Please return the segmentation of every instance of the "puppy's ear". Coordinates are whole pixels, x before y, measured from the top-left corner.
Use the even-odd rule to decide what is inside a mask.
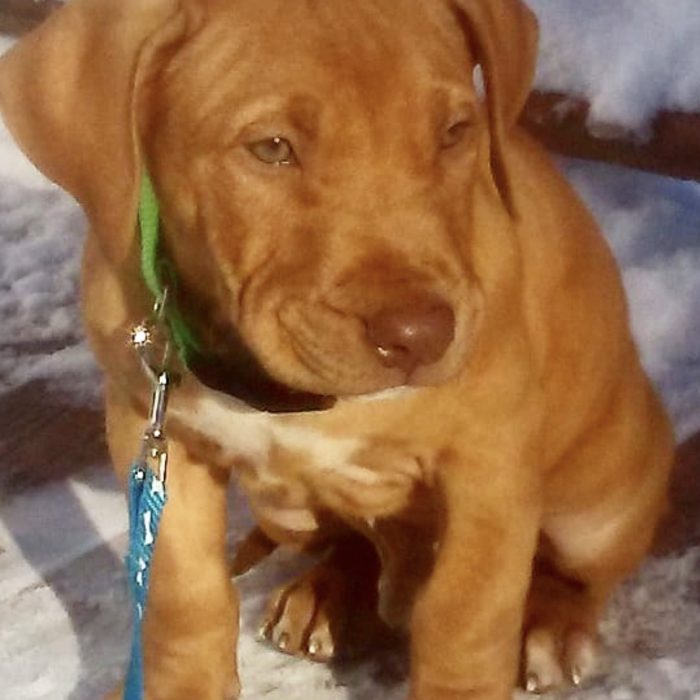
[[[22,149],[41,171],[72,194],[83,206],[105,254],[115,264],[120,264],[125,258],[133,241],[140,174],[140,157],[135,114],[139,88],[152,68],[160,49],[175,41],[184,32],[185,20],[177,0],[72,0],[22,40],[0,60],[0,103],[5,121]]]
[[[492,141],[492,167],[496,181],[511,211],[513,206],[506,165],[506,142],[509,130],[515,125],[532,87],[537,57],[538,39],[538,25],[534,15],[521,0],[453,0],[472,51],[483,72]]]

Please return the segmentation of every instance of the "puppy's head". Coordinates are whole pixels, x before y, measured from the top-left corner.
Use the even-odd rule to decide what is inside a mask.
[[[474,202],[479,196],[497,200],[504,214],[516,214],[507,167],[508,136],[529,90],[535,47],[534,19],[518,0],[359,0],[355,2],[295,0],[74,0],[4,58],[0,70],[0,101],[10,127],[34,162],[82,202],[106,256],[127,275],[139,275],[124,262],[135,258],[135,210],[141,167],[149,166],[162,205],[164,246],[177,272],[179,301],[208,346],[223,356],[233,330],[274,378],[300,390],[337,395],[360,394],[406,384],[422,385],[447,381],[466,364],[483,312],[485,266],[497,264],[498,251],[484,239],[500,237],[476,216]],[[486,99],[482,100],[472,80],[476,64],[483,68]]]

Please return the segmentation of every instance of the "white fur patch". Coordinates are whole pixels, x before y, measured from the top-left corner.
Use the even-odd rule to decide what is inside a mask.
[[[394,399],[404,397],[412,393],[419,391],[418,387],[402,386],[394,387],[370,394],[365,394],[350,398],[343,399],[344,402],[352,403],[355,402],[371,402]]]
[[[242,405],[224,396],[211,392],[195,402],[179,402],[176,395],[169,407],[172,415],[183,421],[187,426],[219,445],[223,451],[226,458],[232,462],[240,457],[255,463],[266,462],[272,443],[272,428],[274,417],[267,413],[243,410]]]
[[[362,441],[355,438],[331,438],[318,431],[309,428],[278,424],[272,426],[273,441],[282,447],[293,451],[307,453],[319,469],[334,471],[350,471],[354,473],[359,468],[351,464],[352,455],[362,446]]]
[[[607,551],[615,542],[624,528],[628,526],[629,519],[632,514],[631,509],[623,510],[612,513],[608,510],[597,512],[589,512],[577,514],[569,514],[548,518],[545,525],[545,531],[557,548],[563,552],[569,561],[585,563],[596,559]]]
[[[296,533],[303,532],[312,532],[318,529],[318,521],[312,510],[300,508],[277,508],[264,507],[256,509],[256,514],[267,522],[285,530]]]
[[[233,460],[242,457],[253,462],[266,462],[273,443],[292,451],[307,453],[323,469],[339,469],[349,462],[351,456],[360,446],[360,441],[352,438],[331,438],[318,431],[305,427],[290,425],[289,419],[274,414],[248,409],[238,402],[223,395],[212,392],[193,404],[184,406],[174,401],[171,407],[172,412],[190,427],[221,446],[225,454]]]
[[[241,409],[240,403],[216,392],[208,392],[194,402],[180,403],[175,398],[171,406],[172,413],[198,433],[220,446],[225,459],[233,466],[237,460],[245,460],[253,472],[245,475],[242,482],[254,508],[267,520],[289,531],[307,531],[317,528],[316,519],[307,506],[314,500],[311,492],[315,488],[325,489],[319,495],[361,502],[371,516],[373,509],[384,514],[391,508],[400,507],[421,472],[416,464],[414,472],[406,469],[404,464],[389,468],[369,462],[365,465],[358,461],[370,445],[366,439],[358,437],[331,437],[320,430],[309,427],[309,414],[279,415]],[[285,474],[271,458],[274,448],[302,457],[296,463],[303,473]],[[330,496],[325,490],[331,488]]]
[[[273,475],[267,467],[272,446],[307,455],[310,469],[336,472],[351,480],[365,484],[374,484],[378,478],[375,472],[352,463],[352,457],[363,445],[362,441],[355,438],[331,438],[319,431],[306,427],[291,425],[289,418],[252,410],[241,410],[240,403],[223,395],[211,392],[197,402],[184,405],[175,399],[171,405],[171,412],[194,430],[221,446],[226,458],[233,462],[242,457],[256,468],[263,479],[279,479],[279,475]]]

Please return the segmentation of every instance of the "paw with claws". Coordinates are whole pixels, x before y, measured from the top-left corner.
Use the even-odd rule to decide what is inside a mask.
[[[325,662],[355,653],[366,643],[383,633],[383,626],[376,613],[377,598],[378,562],[373,552],[368,550],[369,544],[339,546],[328,558],[294,581],[276,591],[269,601],[260,630],[260,636],[285,653],[321,662]]]
[[[269,641],[282,652],[316,661],[324,662],[329,661],[336,656],[339,638],[345,621],[339,605],[337,583],[328,580],[324,581],[317,571],[313,571],[292,584],[277,591],[270,600],[258,636]]]
[[[541,694],[570,686],[580,687],[595,671],[597,653],[596,630],[598,607],[583,586],[552,576],[536,573],[529,596],[522,654],[522,675],[524,688],[531,694]]]
[[[533,694],[540,694],[572,685],[578,688],[594,672],[596,657],[596,647],[594,638],[586,632],[576,629],[569,630],[563,633],[542,627],[528,631],[526,635],[523,654],[525,690]]]

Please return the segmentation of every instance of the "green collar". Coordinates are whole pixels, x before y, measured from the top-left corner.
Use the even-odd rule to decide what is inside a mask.
[[[156,301],[162,301],[165,287],[163,277],[167,277],[169,284],[175,286],[177,281],[173,270],[159,254],[160,213],[158,201],[149,175],[144,171],[142,177],[138,213],[141,242],[141,267],[143,280]],[[173,342],[183,363],[188,366],[195,355],[201,352],[202,346],[194,332],[187,324],[176,305],[175,289],[171,289],[171,293],[165,314]]]

